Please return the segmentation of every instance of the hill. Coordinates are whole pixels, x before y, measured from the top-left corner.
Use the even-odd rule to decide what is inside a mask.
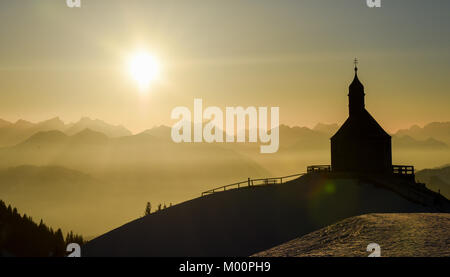
[[[395,213],[387,214],[370,214],[352,217],[280,245],[253,255],[255,257],[315,257],[319,256],[350,257],[367,257],[370,253],[365,250],[370,243],[376,243],[380,245],[382,257],[450,257],[450,214],[446,213],[407,213],[403,214]]]
[[[328,135],[330,137],[338,130],[340,126],[337,123],[331,124],[318,123],[313,129],[315,131],[321,132]]]
[[[393,136],[392,141],[392,147],[395,149],[400,149],[423,150],[444,150],[448,149],[448,145],[445,143],[441,141],[439,141],[433,138],[429,138],[425,140],[419,140],[415,139],[410,136],[406,135],[402,136]]]
[[[343,176],[323,176],[319,174],[309,174],[283,184],[249,187],[221,192],[194,199],[130,222],[95,239],[86,244],[82,251],[83,256],[247,256],[280,244],[348,217],[370,213],[401,212],[425,212],[450,211],[450,205],[448,200],[441,198],[416,184],[394,179],[388,180],[393,186],[387,187],[369,179],[356,179]]]
[[[116,218],[107,216],[110,209],[122,202],[117,200],[110,188],[101,182],[84,173],[59,166],[31,166],[27,165],[0,169],[0,195],[3,200],[13,204],[20,210],[36,218],[41,218],[51,226],[60,226],[64,231],[75,230],[84,234],[98,234],[112,227],[122,220],[129,219],[120,211],[116,211]],[[98,226],[100,221],[103,226]]]
[[[450,199],[450,166],[447,165],[442,167],[431,169],[426,169],[416,172],[416,180],[425,183],[428,188],[436,192],[440,191],[441,194]]]
[[[157,138],[145,133],[117,138],[109,138],[105,134],[86,129],[70,137],[61,131],[47,131],[37,133],[18,145],[11,147],[0,148],[0,169],[8,170],[26,165],[37,167],[63,168],[72,170],[90,177],[85,183],[71,183],[70,175],[67,180],[55,178],[48,178],[45,184],[37,179],[30,178],[23,182],[28,173],[9,175],[7,182],[13,184],[28,184],[16,186],[14,198],[7,199],[22,209],[26,208],[28,214],[31,202],[35,204],[33,215],[50,216],[48,222],[53,224],[53,220],[61,219],[60,226],[65,227],[69,224],[78,224],[78,230],[89,236],[100,234],[125,221],[130,220],[142,214],[145,204],[149,201],[154,205],[176,203],[193,197],[210,187],[232,182],[234,178],[261,177],[269,175],[262,167],[252,160],[232,150],[224,148],[217,144],[179,144]],[[65,212],[71,212],[71,219],[62,213],[57,217],[54,211],[63,207]],[[35,189],[44,185],[46,190]],[[90,214],[89,220],[85,218],[85,214]],[[120,206],[120,210],[115,210],[114,206]],[[48,176],[60,176],[56,173]],[[80,203],[75,205],[77,197]],[[71,198],[66,202],[61,200]],[[91,203],[96,203],[96,209]]]
[[[7,127],[5,126],[9,126],[13,123],[3,120],[4,119],[0,119],[0,128]]]

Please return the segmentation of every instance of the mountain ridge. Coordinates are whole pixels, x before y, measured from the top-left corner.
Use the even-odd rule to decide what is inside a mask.
[[[91,129],[91,130],[103,133],[107,136],[112,138],[132,135],[131,131],[120,125],[112,125],[98,119],[91,119],[87,117],[83,117],[78,121],[74,123],[64,123],[59,117],[56,117],[35,123],[21,119],[20,119],[13,123],[0,119],[0,147],[12,146],[20,143],[37,133],[47,131],[60,131],[70,136],[86,129]]]
[[[88,242],[82,249],[85,256],[228,256],[248,256],[259,252],[349,217],[369,213],[437,212],[436,207],[413,202],[390,190],[363,180],[343,178],[329,179],[320,175],[309,174],[286,183],[274,185],[246,187],[238,189],[220,192],[190,200],[144,217],[129,222]],[[449,210],[448,199],[444,209]],[[430,197],[437,196],[431,192]]]

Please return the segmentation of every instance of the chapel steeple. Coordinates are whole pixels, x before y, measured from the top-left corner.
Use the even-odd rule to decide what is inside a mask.
[[[333,171],[340,172],[374,173],[381,174],[392,174],[391,136],[383,130],[383,129],[365,108],[364,101],[364,87],[359,80],[357,74],[357,61],[355,58],[355,75],[353,80],[349,87],[349,116],[345,122],[331,139],[331,166]]]
[[[349,92],[348,96],[349,102],[349,117],[356,116],[359,114],[363,111],[365,107],[365,103],[364,99],[365,97],[364,88],[363,84],[359,81],[357,74],[358,69],[357,65],[359,61],[355,58],[354,62],[355,66],[354,69],[355,73],[354,78],[352,82],[349,87]]]

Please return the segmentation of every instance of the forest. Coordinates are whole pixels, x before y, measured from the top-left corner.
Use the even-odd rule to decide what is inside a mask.
[[[44,224],[42,219],[39,224],[35,223],[31,217],[25,214],[21,215],[16,208],[11,207],[11,205],[7,205],[0,199],[0,256],[41,257],[61,257],[66,256],[66,245],[73,242],[82,245],[84,241],[82,236],[75,234],[71,231],[64,237],[61,229],[54,230],[50,227]]]

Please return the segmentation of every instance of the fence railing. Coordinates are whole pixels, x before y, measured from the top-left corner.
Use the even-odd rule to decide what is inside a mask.
[[[392,165],[392,173],[398,175],[414,175],[414,166],[406,165]],[[310,173],[314,173],[329,172],[333,171],[331,165],[313,165],[307,167],[307,172]]]
[[[393,174],[404,175],[414,175],[414,166],[398,165],[392,165],[392,170]]]
[[[307,167],[307,171],[308,173],[319,172],[331,172],[332,170],[331,165],[312,165]]]
[[[280,177],[264,178],[256,179],[252,179],[248,178],[248,180],[231,184],[226,185],[202,192],[201,196],[206,196],[204,195],[212,194],[217,192],[229,190],[233,189],[237,189],[243,187],[247,187],[265,185],[277,184],[281,184],[284,182],[291,180],[296,177],[299,177],[307,173],[299,173],[301,174],[297,174]]]
[[[281,184],[294,178],[299,177],[308,173],[312,173],[331,172],[332,170],[331,165],[315,165],[307,167],[307,173],[303,173],[291,175],[280,177],[267,178],[253,179],[248,178],[248,180],[231,184],[230,184],[212,189],[202,192],[201,196],[203,196],[214,193],[234,189],[238,189],[242,187],[247,187],[263,185],[277,184]],[[414,166],[398,165],[393,165],[392,170],[393,174],[413,176],[414,174]]]

